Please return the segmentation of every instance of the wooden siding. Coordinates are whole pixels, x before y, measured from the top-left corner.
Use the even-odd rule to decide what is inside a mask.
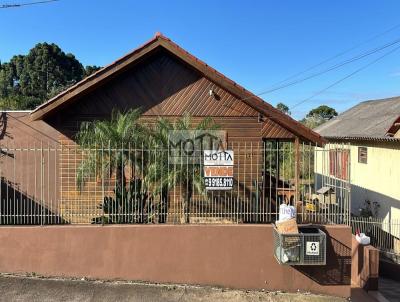
[[[216,85],[193,70],[179,62],[169,54],[162,52],[157,54],[132,69],[127,71],[63,110],[62,117],[77,117],[96,118],[100,116],[108,116],[114,108],[125,110],[134,107],[140,107],[143,111],[143,115],[156,116],[179,116],[186,112],[196,116],[258,116],[256,111]],[[210,88],[216,92],[217,99],[209,95]]]
[[[158,52],[134,68],[127,71],[68,107],[63,109],[62,113],[57,114],[48,121],[52,125],[70,135],[76,132],[81,121],[103,118],[108,118],[113,109],[125,110],[140,107],[143,111],[143,116],[149,119],[161,116],[173,118],[188,113],[196,118],[211,116],[223,129],[228,131],[228,136],[239,140],[267,137],[280,138],[294,138],[293,134],[268,118],[264,118],[264,122],[258,122],[259,113],[233,95],[182,63],[176,58],[166,52]],[[210,90],[214,90],[215,96],[208,95]]]
[[[294,134],[289,131],[286,129],[278,125],[278,124],[271,120],[267,119],[264,123],[261,131],[261,135],[263,138],[267,138],[288,139],[293,139],[295,138]]]

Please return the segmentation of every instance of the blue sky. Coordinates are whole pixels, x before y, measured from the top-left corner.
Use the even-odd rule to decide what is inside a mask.
[[[139,1],[117,0],[110,1],[80,0],[62,0],[54,3],[18,8],[0,9],[0,61],[6,62],[15,54],[24,54],[38,42],[55,42],[66,52],[71,52],[84,64],[105,65],[147,41],[158,31],[169,37],[190,52],[229,77],[255,93],[267,90],[285,78],[365,41],[399,23],[400,1],[325,1],[321,0],[295,1],[217,1]],[[294,118],[302,118],[310,109],[326,103],[341,112],[360,101],[400,95],[400,49],[368,68],[292,110]],[[376,54],[307,81],[261,96],[273,105],[282,101],[291,107],[388,51],[389,48]],[[315,72],[400,38],[400,26],[395,29],[312,71]],[[0,4],[29,2],[29,0],[0,0]]]

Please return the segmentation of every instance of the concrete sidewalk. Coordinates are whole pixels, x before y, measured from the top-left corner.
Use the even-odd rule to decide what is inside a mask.
[[[100,302],[104,301],[157,302],[206,302],[210,301],[235,302],[248,302],[252,301],[267,302],[310,302],[314,301],[323,302],[342,302],[346,299],[307,294],[294,294],[271,292],[228,290],[206,287],[162,285],[154,285],[137,283],[119,282],[111,282],[67,280],[4,275],[0,277],[0,301],[5,301],[9,302],[16,301],[45,302],[55,301],[78,302],[93,301]]]
[[[364,290],[358,287],[352,287],[351,290],[351,301],[354,302],[379,302],[379,300],[378,300],[371,295],[370,295]]]

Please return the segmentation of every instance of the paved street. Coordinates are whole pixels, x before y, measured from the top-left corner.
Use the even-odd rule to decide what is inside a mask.
[[[390,302],[399,302],[400,300],[400,282],[385,278],[380,278],[379,281],[379,290],[382,295]]]
[[[139,284],[134,284],[119,282],[82,281],[50,279],[30,278],[10,276],[0,276],[0,301],[4,301],[11,302],[15,301],[44,302],[64,301],[69,302],[89,302],[93,301],[100,302],[104,301],[159,302],[206,302],[210,301],[235,302],[248,302],[252,301],[269,302],[309,302],[316,301],[327,302],[346,301],[343,299],[323,296],[302,294],[272,293],[268,293],[253,291],[226,290],[211,288]]]

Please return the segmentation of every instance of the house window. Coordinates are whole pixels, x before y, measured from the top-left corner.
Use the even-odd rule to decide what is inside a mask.
[[[367,147],[358,147],[358,162],[360,163],[367,164],[367,155],[368,155],[367,151]]]
[[[349,150],[342,150],[334,149],[329,151],[329,169],[330,175],[343,180],[348,180],[349,178],[348,171],[349,173]]]

